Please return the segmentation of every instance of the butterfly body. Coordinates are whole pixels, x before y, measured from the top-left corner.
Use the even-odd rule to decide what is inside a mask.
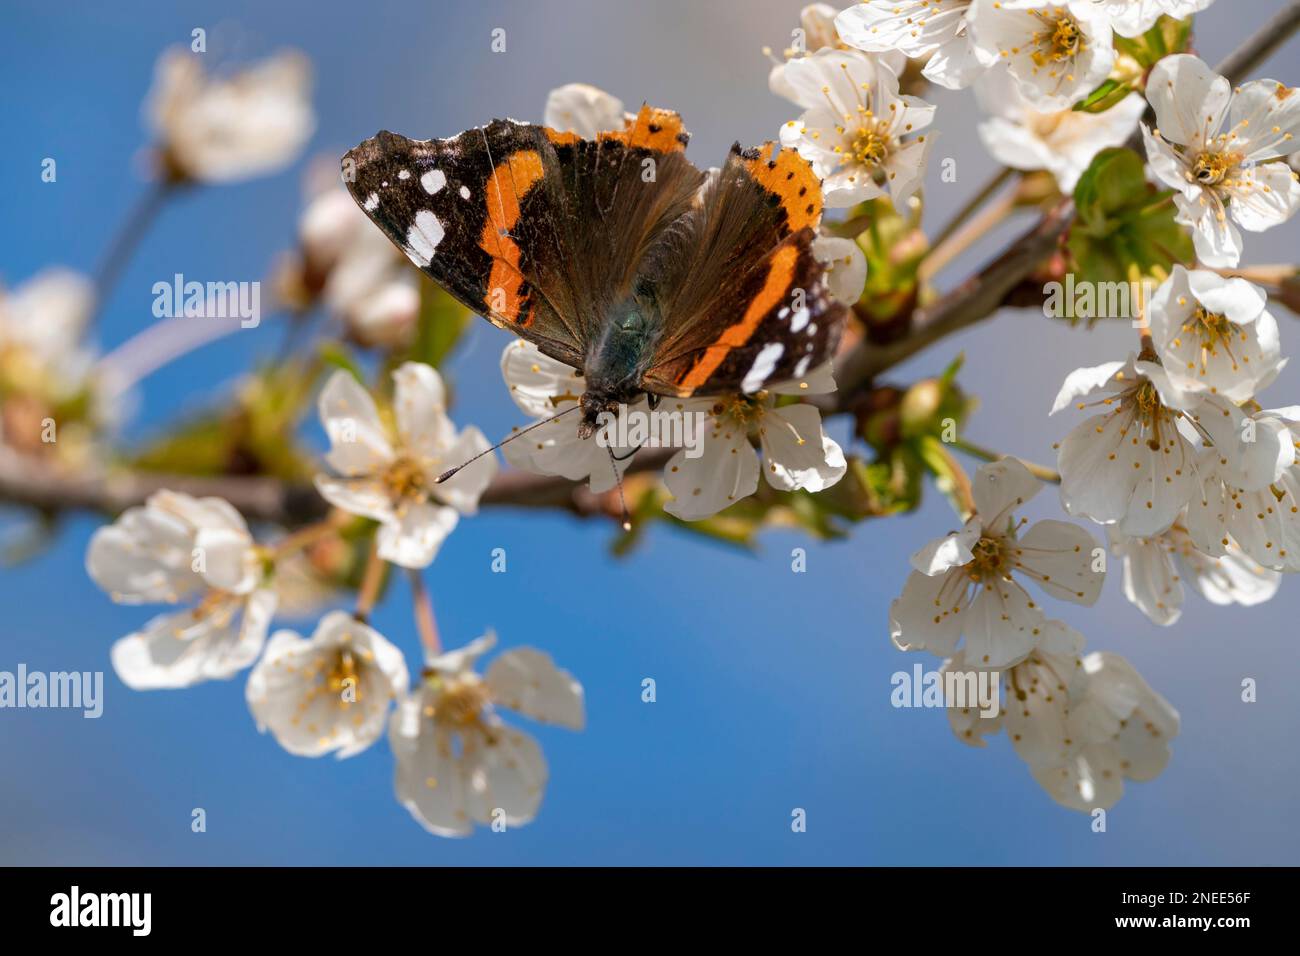
[[[640,397],[715,395],[757,391],[769,382],[799,377],[834,354],[846,311],[828,295],[824,268],[810,248],[822,213],[820,182],[800,156],[771,144],[747,151],[735,145],[722,169],[705,174],[683,156],[687,136],[677,114],[645,106],[624,128],[589,140],[548,128],[502,119],[444,140],[417,141],[383,131],[344,156],[344,179],[360,207],[420,269],[470,309],[582,373],[585,384],[579,433],[588,438],[599,415]]]

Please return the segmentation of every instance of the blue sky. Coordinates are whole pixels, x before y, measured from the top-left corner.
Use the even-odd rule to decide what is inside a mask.
[[[1126,603],[1113,574],[1097,608],[1049,607],[1088,637],[1088,647],[1123,653],[1183,715],[1170,767],[1156,782],[1130,786],[1103,835],[1091,833],[1088,817],[1055,806],[1001,737],[981,752],[958,744],[941,712],[890,707],[890,674],[932,659],[898,653],[888,641],[887,608],[907,575],[906,555],[956,523],[943,499],[932,493],[915,515],[862,525],[848,542],[821,545],[784,531],[765,535],[758,555],[741,554],[659,527],[624,561],[608,557],[611,527],[548,514],[494,510],[462,522],[427,573],[445,643],[452,647],[494,627],[504,648],[527,643],[547,650],[586,687],[588,726],[581,734],[535,726],[552,777],[538,820],[523,829],[450,841],[428,836],[392,798],[392,761],[385,742],[348,761],[295,759],[257,731],[243,701],[243,677],[179,692],[132,693],[117,681],[107,661],[110,642],[145,621],[149,610],[113,606],[85,576],[81,558],[98,519],[78,516],[38,561],[0,573],[0,669],[106,670],[105,715],[94,721],[66,711],[0,711],[0,863],[429,864],[1128,864],[1295,863],[1300,845],[1293,818],[1300,763],[1294,743],[1300,699],[1294,692],[1300,593],[1291,581],[1264,607],[1219,609],[1192,597],[1178,627],[1160,630]],[[448,135],[497,115],[539,120],[547,89],[576,79],[681,111],[694,135],[689,154],[702,166],[719,162],[730,143],[768,140],[794,109],[767,93],[762,45],[782,46],[799,10],[795,2],[394,4],[221,3],[47,4],[7,3],[0,56],[7,147],[0,155],[5,211],[0,272],[10,285],[55,262],[88,271],[139,193],[140,105],[159,51],[201,25],[249,57],[295,45],[314,61],[319,126],[304,161],[274,177],[192,193],[167,208],[109,302],[99,337],[110,348],[151,322],[152,284],[175,273],[221,279],[260,279],[294,234],[304,163],[318,153],[335,155],[383,127],[421,138]],[[1043,462],[1074,421],[1045,416],[1062,377],[1075,367],[1119,357],[1132,346],[1128,327],[1075,331],[1033,313],[1008,313],[945,342],[896,371],[900,382],[940,371],[960,349],[968,355],[962,383],[983,401],[968,429],[971,440]],[[223,392],[252,359],[274,351],[278,333],[266,322],[149,378],[124,436],[136,442]],[[519,420],[496,367],[507,335],[479,322],[450,367],[458,398],[453,417],[497,435]],[[929,182],[927,222],[940,224],[993,170],[976,138],[969,95],[939,94],[937,157],[957,158],[957,183]],[[1278,3],[1218,1],[1201,20],[1201,51],[1213,63]],[[374,621],[415,663],[419,653],[404,586],[396,586]],[[1296,223],[1248,240],[1248,262],[1282,261],[1298,247]],[[1299,44],[1292,40],[1259,75],[1300,82]],[[1300,373],[1289,369],[1267,395],[1274,406],[1300,401]],[[1063,517],[1052,488],[1028,507],[1028,517]],[[1285,350],[1300,342],[1296,319],[1278,308]],[[40,182],[40,159],[58,158],[58,183]],[[1240,703],[1240,680],[1259,680],[1259,702]],[[791,548],[808,549],[808,573],[791,573]],[[990,244],[958,262],[954,277],[994,251]],[[492,28],[507,29],[507,52],[488,51]],[[490,554],[505,547],[510,571],[493,575]],[[658,702],[641,702],[642,678],[656,679]],[[207,811],[207,833],[190,832],[194,807]],[[807,811],[807,833],[791,832],[792,809]]]

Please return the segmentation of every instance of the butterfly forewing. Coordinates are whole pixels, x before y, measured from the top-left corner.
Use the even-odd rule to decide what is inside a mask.
[[[416,141],[384,131],[344,156],[344,177],[356,202],[407,256],[468,308],[539,346],[546,353],[579,369],[613,307],[630,295],[639,265],[659,235],[691,208],[704,176],[681,153],[687,138],[675,113],[645,107],[625,128],[589,141],[545,127],[500,120],[445,140]]]
[[[343,176],[356,202],[411,260],[468,308],[527,339],[561,361],[580,364],[583,352],[581,336],[565,322],[547,292],[559,295],[562,289],[545,290],[529,280],[529,264],[516,237],[526,210],[531,216],[551,205],[544,196],[548,161],[553,167],[555,158],[541,128],[505,121],[497,121],[449,139],[420,141],[383,131],[347,153],[343,160]]]

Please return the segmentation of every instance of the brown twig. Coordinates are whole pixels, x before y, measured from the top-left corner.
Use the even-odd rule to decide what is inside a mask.
[[[423,579],[421,571],[417,569],[408,569],[408,575],[411,585],[415,619],[421,642],[429,656],[436,656],[441,653],[442,648],[431,598],[429,591]]]
[[[115,515],[146,500],[154,492],[166,489],[198,497],[215,496],[224,498],[251,521],[294,527],[324,518],[330,509],[312,485],[259,476],[194,476],[132,471],[70,471],[0,447],[0,502],[32,508],[49,514],[78,511]],[[617,514],[616,506],[567,479],[510,471],[498,475],[481,498],[481,505],[563,509],[582,517]],[[669,455],[669,450],[641,453],[626,471],[633,473],[661,468]]]

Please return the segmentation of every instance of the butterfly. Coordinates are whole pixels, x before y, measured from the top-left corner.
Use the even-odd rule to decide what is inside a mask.
[[[412,262],[466,307],[583,374],[579,436],[591,437],[600,415],[647,394],[652,407],[662,398],[752,393],[773,382],[799,378],[835,354],[847,311],[829,293],[825,268],[812,251],[823,208],[820,180],[802,157],[771,142],[751,150],[734,145],[721,169],[702,172],[684,156],[688,135],[678,113],[645,105],[619,129],[589,140],[540,125],[501,119],[446,139],[414,140],[384,130],[343,156],[343,177],[355,201]]]

